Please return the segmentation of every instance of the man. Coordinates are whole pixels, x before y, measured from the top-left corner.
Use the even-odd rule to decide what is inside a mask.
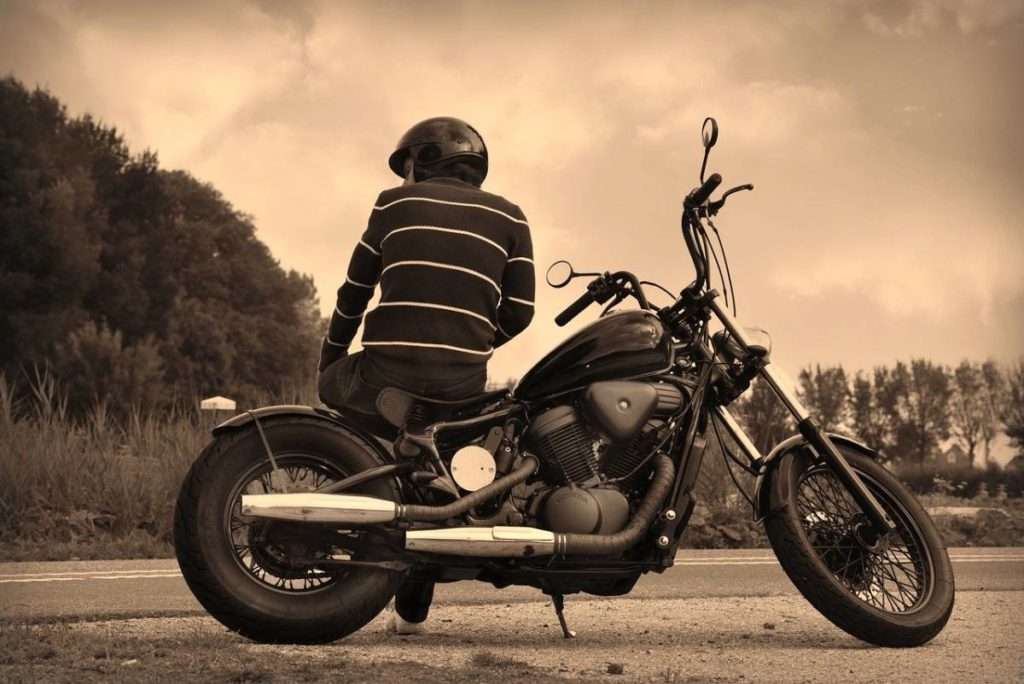
[[[390,168],[405,180],[401,186],[382,192],[372,210],[367,229],[355,247],[321,351],[319,385],[320,399],[335,409],[373,414],[380,389],[391,386],[440,400],[459,400],[482,392],[486,381],[486,364],[494,350],[528,327],[533,315],[535,284],[529,224],[519,207],[500,196],[480,190],[488,170],[488,154],[483,139],[471,125],[453,117],[437,117],[420,122],[407,131],[388,160]],[[427,617],[434,583],[410,578],[397,593],[393,628],[402,633],[415,633]],[[365,316],[361,353],[347,353],[378,283],[381,288],[380,303]]]

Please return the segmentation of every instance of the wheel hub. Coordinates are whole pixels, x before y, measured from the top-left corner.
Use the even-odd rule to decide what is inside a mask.
[[[305,577],[308,565],[307,560],[315,556],[327,556],[331,550],[317,543],[300,527],[285,522],[270,520],[260,520],[250,528],[248,540],[254,560],[263,568],[278,577],[286,579],[297,579]]]

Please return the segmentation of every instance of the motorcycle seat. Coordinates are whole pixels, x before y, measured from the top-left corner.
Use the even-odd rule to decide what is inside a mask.
[[[383,389],[377,397],[376,404],[379,415],[390,424],[400,429],[407,430],[411,428],[419,430],[434,422],[464,417],[480,411],[486,406],[508,397],[509,389],[503,389],[486,392],[464,399],[452,401],[435,399],[414,394],[398,388],[389,387]]]

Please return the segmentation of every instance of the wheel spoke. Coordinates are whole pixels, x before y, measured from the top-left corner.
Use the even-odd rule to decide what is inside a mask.
[[[318,547],[316,537],[296,535],[288,525],[279,521],[248,517],[241,514],[241,494],[313,491],[347,476],[330,463],[302,454],[278,454],[276,470],[267,463],[259,470],[251,473],[236,488],[234,501],[226,512],[225,528],[239,566],[255,581],[275,591],[294,593],[316,591],[331,585],[353,570],[325,570],[296,562],[329,557],[337,552],[351,556],[347,543],[338,536]],[[354,542],[359,535],[350,535]]]
[[[815,465],[803,474],[798,483],[794,501],[799,521],[803,526],[811,548],[822,560],[836,579],[853,595],[864,602],[886,612],[903,613],[914,609],[924,597],[928,574],[921,546],[906,516],[886,491],[871,483],[872,491],[898,526],[879,549],[868,548],[861,536],[867,522],[860,508],[831,471],[820,465]]]

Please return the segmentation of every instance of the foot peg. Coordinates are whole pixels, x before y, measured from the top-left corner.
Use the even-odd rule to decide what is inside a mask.
[[[568,627],[564,614],[564,596],[561,594],[552,594],[553,605],[561,628],[565,639],[571,639],[576,638],[576,632]]]

